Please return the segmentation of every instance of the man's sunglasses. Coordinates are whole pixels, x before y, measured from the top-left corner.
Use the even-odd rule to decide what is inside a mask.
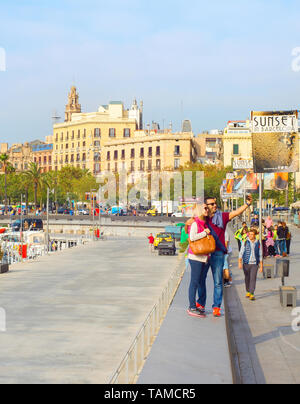
[[[209,203],[206,205],[211,206],[217,206],[217,203]]]

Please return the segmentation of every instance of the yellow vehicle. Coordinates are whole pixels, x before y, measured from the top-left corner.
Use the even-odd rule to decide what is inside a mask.
[[[154,207],[153,207],[147,211],[147,216],[157,216],[157,209]]]
[[[160,233],[158,234],[157,234],[154,240],[154,244],[153,244],[155,249],[157,248],[160,243],[164,240],[170,242],[174,241],[173,240],[173,238],[171,234],[169,233]]]

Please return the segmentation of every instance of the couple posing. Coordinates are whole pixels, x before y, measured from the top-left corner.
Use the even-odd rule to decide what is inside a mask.
[[[188,257],[191,269],[191,280],[189,290],[189,305],[188,314],[195,317],[205,318],[206,292],[206,279],[209,268],[211,268],[214,281],[214,293],[213,314],[216,318],[221,316],[221,308],[223,297],[223,273],[225,257],[227,250],[225,240],[225,234],[227,225],[231,220],[245,212],[252,205],[252,197],[248,196],[246,204],[235,211],[231,212],[223,212],[219,211],[215,198],[205,198],[205,205],[195,205],[193,213],[193,218],[187,222],[186,229],[189,235],[189,240],[192,242],[203,239],[209,235],[214,237],[216,244],[216,250],[210,255],[197,255],[193,254],[192,249],[189,247]],[[198,300],[195,299],[198,291]]]

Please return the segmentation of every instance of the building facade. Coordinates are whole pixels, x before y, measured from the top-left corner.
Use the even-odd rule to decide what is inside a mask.
[[[43,173],[52,171],[52,164],[53,144],[38,144],[40,145],[36,145],[32,146],[32,154],[33,162],[36,163]]]
[[[232,165],[235,159],[241,159],[245,160],[252,159],[252,137],[250,125],[250,120],[244,121],[229,121],[226,128],[224,130],[223,140],[224,156],[224,166],[227,167]]]
[[[103,144],[103,158],[105,162],[104,167],[104,171],[116,172],[125,170],[131,174],[132,183],[134,181],[134,175],[153,172],[154,171],[173,171],[179,169],[189,162],[196,162],[197,158],[197,153],[194,141],[194,137],[192,133],[172,133],[169,131],[153,131],[135,131],[133,138],[121,139],[115,139]]]
[[[74,111],[70,113],[70,105],[75,105],[79,111],[78,96],[76,89],[73,87],[69,96],[69,102],[66,108],[66,122],[55,124],[53,128],[53,166],[54,170],[58,170],[67,165],[89,170],[95,175],[99,174],[103,169],[104,158],[103,149],[103,145],[111,141],[118,139],[127,139],[132,137],[137,129],[142,129],[143,125],[142,119],[143,103],[139,108],[135,99],[130,109],[125,109],[123,103],[119,101],[114,101],[99,107],[98,111],[90,113],[83,113]]]
[[[197,150],[198,162],[205,164],[223,164],[224,160],[223,137],[223,132],[218,130],[206,132],[197,135],[195,138],[195,143]]]

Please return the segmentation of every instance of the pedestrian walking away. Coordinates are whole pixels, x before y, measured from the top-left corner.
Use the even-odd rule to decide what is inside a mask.
[[[212,271],[214,282],[214,293],[213,314],[216,318],[221,316],[221,307],[223,299],[223,273],[225,258],[225,256],[228,252],[225,243],[225,234],[228,223],[235,218],[243,214],[252,204],[252,197],[250,194],[247,198],[247,204],[232,212],[221,212],[218,208],[216,198],[206,197],[205,201],[209,210],[209,215],[206,221],[207,225],[216,241],[216,251],[210,256],[209,264]]]
[[[149,251],[152,253],[154,250],[154,238],[152,232],[148,238],[149,242]]]
[[[249,233],[248,239],[243,243],[240,253],[239,258],[239,269],[244,271],[246,292],[246,297],[253,301],[255,300],[255,292],[256,288],[257,276],[259,268],[261,273],[263,272],[263,260],[262,258],[263,254],[260,242],[256,239],[257,231],[252,228]]]
[[[205,284],[207,272],[209,267],[208,263],[209,255],[195,255],[189,245],[188,256],[191,269],[191,277],[189,289],[189,307],[187,313],[191,316],[201,318],[205,318],[206,290]],[[193,219],[188,221],[185,229],[187,234],[189,234],[189,243],[206,238],[211,233],[206,224],[206,219],[208,216],[208,209],[206,205],[195,205],[193,209]],[[199,288],[201,291],[200,301],[196,302],[196,295]]]

